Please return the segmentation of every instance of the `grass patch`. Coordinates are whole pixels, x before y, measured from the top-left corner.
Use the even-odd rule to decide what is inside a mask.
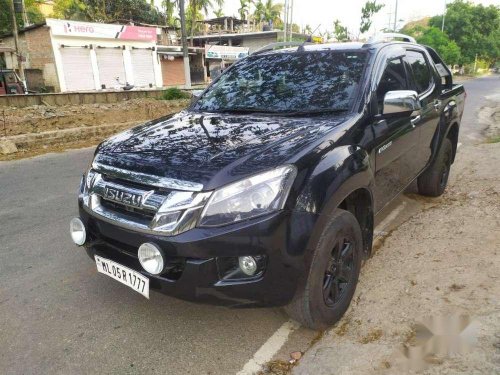
[[[487,140],[487,143],[499,143],[500,141],[500,136],[494,136],[496,137],[492,137]]]
[[[192,96],[187,92],[183,91],[177,88],[169,88],[165,90],[164,90],[160,99],[167,100],[189,99]]]

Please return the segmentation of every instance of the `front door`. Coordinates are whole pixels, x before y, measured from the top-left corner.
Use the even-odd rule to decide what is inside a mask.
[[[417,91],[422,108],[418,121],[413,121],[419,133],[419,140],[418,151],[415,156],[418,160],[418,172],[424,169],[429,162],[432,154],[432,142],[438,126],[440,117],[440,108],[439,93],[440,87],[433,75],[426,55],[423,51],[411,50],[407,50],[405,61],[410,72],[409,76],[411,89]]]
[[[418,137],[410,115],[404,115],[375,120],[372,125],[375,136],[375,184],[374,188],[375,208],[376,212],[383,208],[389,201],[402,191],[417,173],[417,167],[415,156],[418,143]],[[385,70],[377,87],[376,95],[379,113],[382,113],[384,96],[388,91],[407,90],[408,86],[407,73],[402,58],[396,58],[388,61]]]

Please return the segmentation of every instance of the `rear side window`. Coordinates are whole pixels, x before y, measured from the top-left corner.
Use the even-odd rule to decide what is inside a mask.
[[[425,91],[430,87],[431,83],[431,76],[429,66],[425,57],[423,53],[415,51],[407,51],[406,55],[407,59],[412,71],[414,83],[416,90],[419,94]]]

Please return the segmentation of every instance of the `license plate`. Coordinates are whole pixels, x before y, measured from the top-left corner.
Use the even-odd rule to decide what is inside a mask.
[[[95,255],[95,258],[98,272],[102,273],[126,285],[149,299],[149,279],[145,277],[141,274],[129,268],[108,259]]]

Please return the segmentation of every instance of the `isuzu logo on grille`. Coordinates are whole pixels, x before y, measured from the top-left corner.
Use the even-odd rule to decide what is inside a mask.
[[[104,193],[104,198],[110,200],[134,207],[140,207],[142,202],[143,196],[139,194],[136,194],[125,191],[107,186],[106,185]]]

